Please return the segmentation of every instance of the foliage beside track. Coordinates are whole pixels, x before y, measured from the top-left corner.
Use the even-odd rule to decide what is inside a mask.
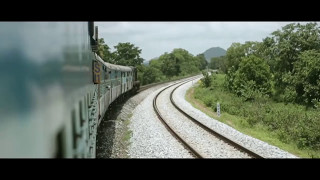
[[[148,65],[141,65],[137,67],[140,73],[138,76],[140,81],[143,85],[157,82],[161,82],[169,80],[172,80],[190,75],[199,73],[202,70],[206,68],[207,62],[203,54],[201,54],[194,56],[187,51],[183,49],[175,49],[170,53],[165,53],[158,58],[150,61]]]
[[[305,106],[290,103],[286,104],[285,103],[275,102],[271,99],[258,93],[255,94],[255,101],[245,101],[245,98],[237,96],[236,94],[226,91],[224,87],[225,75],[220,74],[214,75],[213,73],[211,86],[206,88],[203,82],[194,89],[194,98],[199,100],[202,102],[213,111],[216,112],[216,103],[220,102],[222,118],[227,118],[233,125],[240,126],[240,129],[245,129],[249,132],[251,128],[254,131],[261,131],[259,135],[260,137],[262,133],[267,134],[271,134],[278,140],[271,140],[281,142],[285,146],[290,146],[283,148],[289,151],[296,148],[292,153],[297,154],[303,157],[320,157],[320,123],[319,119],[320,109],[306,109]],[[258,137],[260,139],[268,141],[268,139],[264,134],[264,138]],[[276,146],[280,146],[278,142]]]
[[[260,127],[276,137],[280,142],[291,144],[302,150],[310,151],[311,156],[319,157],[320,141],[320,60],[320,29],[318,23],[291,23],[274,32],[260,42],[233,43],[228,49],[225,56],[212,58],[209,64],[209,68],[216,69],[226,74],[225,76],[219,75],[210,77],[204,73],[204,86],[200,86],[195,89],[195,98],[202,101],[207,106],[214,110],[218,100],[221,104],[221,111],[240,120],[242,126],[253,129]],[[184,49],[175,49],[170,53],[165,53],[158,58],[150,61],[148,65],[142,64],[143,60],[139,56],[142,50],[129,43],[119,43],[115,48],[115,52],[110,52],[108,46],[102,43],[99,47],[99,52],[106,61],[117,64],[137,66],[139,80],[142,85],[176,79],[183,76],[198,73],[206,67],[207,63],[203,54],[194,56]]]
[[[141,49],[133,44],[129,43],[120,43],[114,47],[115,51],[111,53],[109,46],[105,43],[102,37],[99,41],[98,54],[107,62],[114,64],[129,66],[133,66],[137,67],[138,73],[138,79],[141,85],[151,84],[152,83],[163,82],[177,79],[198,73],[202,70],[206,68],[207,62],[203,54],[195,56],[191,54],[186,50],[179,48],[180,49],[175,49],[170,53],[165,53],[158,58],[153,60],[149,61],[149,65],[142,64],[144,60],[140,57]]]
[[[252,128],[258,127],[262,127],[268,131],[274,133],[279,140],[285,143],[292,143],[300,149],[307,149],[315,152],[316,156],[319,157],[320,142],[320,45],[320,28],[318,23],[307,23],[303,24],[295,23],[291,23],[272,33],[271,36],[265,38],[260,42],[256,42],[234,43],[228,48],[225,56],[211,59],[209,67],[214,68],[219,68],[219,71],[225,73],[225,78],[212,76],[213,80],[212,85],[208,87],[208,79],[203,79],[204,86],[198,87],[195,91],[195,97],[201,100],[207,106],[215,110],[216,102],[221,101],[221,111],[237,117],[241,118],[243,123]]]

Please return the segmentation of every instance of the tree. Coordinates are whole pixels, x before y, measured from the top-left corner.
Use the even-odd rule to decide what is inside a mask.
[[[159,61],[161,61],[161,70],[164,75],[170,78],[170,77],[177,76],[180,72],[180,68],[177,64],[177,62],[173,55],[171,54],[165,53],[159,57]]]
[[[149,61],[149,66],[153,67],[160,70],[163,63],[163,61],[161,61],[158,59],[154,59]]]
[[[209,65],[209,68],[214,69],[218,69],[225,73],[226,73],[227,67],[226,62],[227,64],[226,59],[226,57],[225,56],[221,56],[219,57],[215,57],[211,58]]]
[[[230,67],[234,66],[236,70],[237,70],[241,61],[241,58],[244,57],[254,54],[257,55],[256,53],[258,48],[258,42],[257,42],[248,41],[243,44],[238,43],[234,43],[228,48],[226,53],[227,63],[227,68],[232,68]]]
[[[177,48],[179,49],[175,49],[170,53],[165,53],[158,58],[154,59],[149,62],[149,66],[145,66],[141,67],[139,65],[138,71],[143,73],[140,77],[141,81],[145,84],[162,81],[167,78],[169,79],[175,76],[182,76],[191,74],[199,72],[201,67],[205,69],[206,61],[203,55],[199,55],[196,57],[191,54],[185,49]]]
[[[143,75],[143,78],[144,84],[148,84],[152,83],[159,82],[164,79],[162,79],[162,74],[160,70],[151,66],[147,66],[145,71]]]
[[[304,103],[309,106],[315,106],[315,107],[320,105],[320,51],[312,50],[308,50],[310,51],[305,51],[300,54],[297,60],[294,64],[294,67],[293,72],[295,72],[292,78],[292,83],[296,92],[297,96],[297,102],[301,102]]]
[[[120,43],[113,47],[116,49],[114,53],[113,51],[113,61],[115,64],[127,66],[137,66],[143,63],[144,59],[140,57],[141,49],[138,49],[140,48],[133,46],[135,45],[128,42],[126,43]]]
[[[271,69],[274,74],[275,86],[277,94],[284,94],[286,90],[290,88],[292,84],[291,80],[292,80],[291,76],[295,76],[293,71],[295,62],[298,60],[300,54],[305,51],[310,50],[320,50],[320,29],[316,23],[309,23],[305,25],[302,25],[298,23],[292,23],[283,27],[279,30],[273,32],[271,37],[264,39],[263,43],[265,48],[264,55],[270,63]]]
[[[235,73],[239,68],[239,66],[243,58],[252,55],[259,56],[257,52],[258,52],[258,47],[260,47],[258,42],[254,42],[248,41],[244,43],[246,44],[234,43],[227,49],[227,50],[225,58],[226,58],[226,77],[225,86],[226,86],[228,90],[232,91],[234,88]]]
[[[99,41],[98,46],[98,50],[97,54],[105,61],[111,63],[112,63],[112,52],[111,54],[110,49],[108,45],[106,44],[105,43],[103,38],[100,38]]]
[[[235,73],[232,89],[237,95],[242,96],[247,98],[245,99],[250,99],[252,98],[254,94],[253,92],[257,92],[266,95],[270,95],[271,93],[271,75],[269,66],[268,66],[264,60],[254,55],[251,55],[247,57],[243,57],[240,64],[239,63],[239,68]]]
[[[144,82],[143,75],[147,68],[144,64],[142,64],[137,66],[136,65],[137,70],[138,74],[137,72],[138,80],[139,80],[141,85],[147,84],[145,83]]]
[[[199,70],[201,70],[206,69],[206,68],[208,65],[208,63],[204,55],[205,54],[199,54],[195,57],[198,59],[196,59],[198,62],[198,66]]]
[[[176,62],[176,65],[177,75],[181,75],[182,76],[194,73],[199,71],[199,65],[200,67],[199,60],[199,59],[195,57],[186,50],[181,48],[177,48],[179,49],[174,49],[171,53],[173,58]]]

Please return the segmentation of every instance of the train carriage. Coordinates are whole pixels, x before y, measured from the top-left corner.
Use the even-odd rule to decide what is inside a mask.
[[[96,63],[102,64],[98,68],[102,67],[101,74],[99,74],[101,77],[99,84],[100,89],[99,91],[100,97],[99,101],[100,113],[100,117],[103,117],[104,114],[110,104],[116,99],[123,94],[133,89],[133,85],[130,85],[132,80],[132,76],[134,67],[131,67],[111,64],[103,61],[97,54],[96,57]]]
[[[92,22],[0,22],[0,79],[1,85],[0,92],[1,96],[0,107],[0,158],[17,157],[29,158],[34,157],[41,158],[45,157],[84,158],[95,158],[96,134],[98,125],[110,104],[122,94],[138,88],[139,84],[136,80],[136,68],[116,65],[104,62],[96,53],[98,42],[97,30]]]

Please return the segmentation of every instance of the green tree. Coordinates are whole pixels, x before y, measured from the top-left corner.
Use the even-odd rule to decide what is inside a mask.
[[[227,63],[226,65],[227,61],[226,63],[227,60],[225,56],[221,56],[219,57],[215,57],[211,58],[209,65],[209,68],[213,69],[217,69],[222,71],[222,72],[226,73],[227,69]]]
[[[144,59],[140,57],[141,49],[140,49],[133,44],[132,44],[128,42],[126,43],[119,43],[118,45],[114,46],[115,50],[115,52],[113,52],[113,61],[115,64],[129,66],[137,66],[143,63]]]
[[[106,45],[104,40],[103,38],[99,38],[98,48],[98,52],[97,53],[103,60],[107,62],[112,63],[112,52],[111,54],[110,49],[108,45],[107,44]]]
[[[294,86],[296,93],[297,97],[297,101],[300,102],[304,103],[309,106],[314,106],[316,107],[320,105],[319,100],[320,102],[320,51],[312,50],[308,51],[305,51],[300,54],[297,61],[294,64],[294,68],[293,70],[294,74],[292,79],[292,83]]]
[[[196,57],[191,54],[185,49],[177,48],[179,49],[175,49],[170,53],[165,53],[158,58],[159,59],[154,59],[149,62],[149,66],[144,66],[144,68],[140,68],[144,73],[141,77],[144,83],[142,84],[157,82],[167,79],[171,79],[172,77],[183,76],[195,73],[200,72],[200,69],[205,67],[206,61],[202,54]]]
[[[159,57],[159,61],[161,61],[161,70],[164,75],[169,78],[171,77],[176,76],[180,73],[180,66],[179,66],[177,61],[172,54],[165,53]]]
[[[160,70],[162,65],[163,65],[163,62],[158,59],[154,59],[149,61],[149,66],[156,68]]]
[[[236,72],[239,68],[239,66],[243,58],[251,55],[255,55],[258,56],[258,48],[260,47],[258,42],[254,42],[248,41],[244,43],[246,44],[234,43],[227,49],[227,50],[225,58],[226,58],[226,77],[225,86],[226,86],[228,90],[232,91],[234,88],[234,83]]]
[[[138,80],[139,80],[141,85],[145,85],[147,83],[144,82],[143,75],[147,68],[148,67],[143,64],[141,64],[136,66],[137,70],[138,74],[137,72]]]
[[[300,54],[305,51],[310,50],[320,50],[320,29],[316,23],[309,23],[305,25],[302,25],[298,23],[293,23],[285,26],[281,29],[273,32],[271,37],[266,38],[263,42],[263,46],[265,47],[264,54],[271,67],[271,69],[274,74],[275,86],[277,95],[288,93],[285,91],[292,91],[292,80],[291,76],[294,76],[293,68],[295,63],[298,59]]]
[[[208,63],[204,55],[205,54],[199,54],[195,57],[198,59],[196,59],[198,62],[198,69],[201,70],[206,69],[206,68],[208,65]]]
[[[143,75],[143,78],[144,84],[148,84],[152,83],[159,82],[164,79],[162,79],[162,74],[160,70],[151,66],[147,66],[145,71]]]
[[[248,41],[243,44],[238,43],[234,43],[228,48],[226,53],[227,63],[227,68],[232,68],[230,67],[234,66],[236,70],[237,70],[241,61],[242,57],[248,56],[253,54],[257,55],[256,54],[258,48],[257,44],[260,44],[257,42]]]
[[[177,74],[178,75],[182,76],[194,73],[199,71],[199,66],[200,66],[198,58],[195,57],[186,50],[185,49],[177,48],[179,49],[175,49],[169,54],[172,54],[172,58],[175,60],[176,64],[175,66],[177,71],[176,70]]]
[[[266,62],[262,59],[254,55],[251,55],[247,57],[243,57],[240,64],[239,63],[239,68],[235,73],[235,77],[233,83],[232,89],[237,95],[245,97],[247,99],[252,99],[255,91],[256,92],[266,95],[270,95],[271,93],[271,76],[270,69]]]

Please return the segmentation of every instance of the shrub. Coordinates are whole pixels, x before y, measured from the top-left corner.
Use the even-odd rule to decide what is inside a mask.
[[[208,88],[209,87],[211,86],[212,79],[210,75],[205,71],[201,72],[203,73],[204,78],[202,78],[202,80],[204,87]]]

